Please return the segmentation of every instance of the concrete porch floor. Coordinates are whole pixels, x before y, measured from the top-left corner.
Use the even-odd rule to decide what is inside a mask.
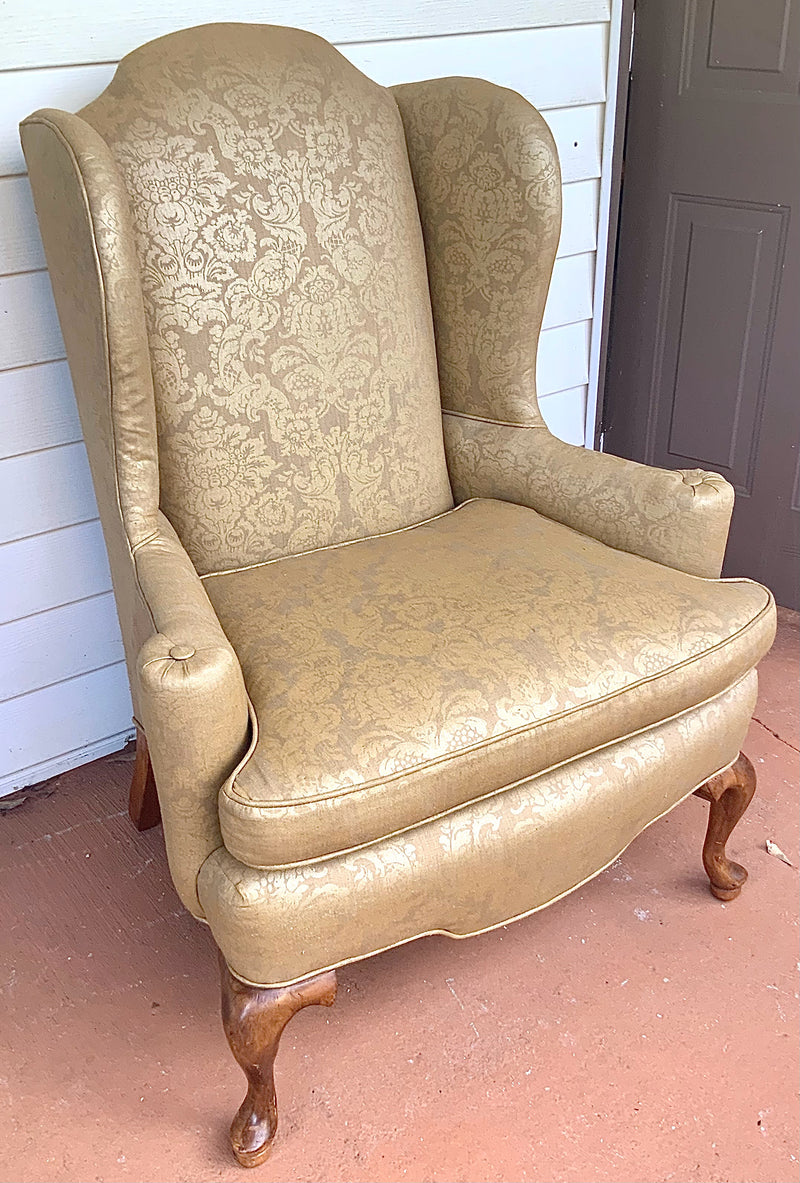
[[[60,777],[22,805],[0,816],[0,890],[3,906],[0,976],[0,1177],[7,1182],[233,1180],[464,1183],[788,1183],[798,1179],[797,1044],[797,871],[765,852],[768,837],[798,862],[798,616],[782,611],[778,642],[761,667],[761,696],[746,748],[759,774],[759,792],[728,847],[751,873],[740,899],[725,906],[710,897],[699,858],[708,806],[694,797],[644,833],[606,873],[556,905],[513,926],[466,942],[429,938],[340,971],[337,1005],[306,1010],[286,1029],[276,1071],[282,1122],[271,1160],[249,1174],[230,1160],[225,1130],[245,1090],[220,1028],[215,951],[208,931],[183,913],[169,881],[160,828],[137,836],[124,813],[130,764],[124,755],[107,758]]]

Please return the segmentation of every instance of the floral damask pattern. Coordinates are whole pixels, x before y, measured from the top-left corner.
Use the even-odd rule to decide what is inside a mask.
[[[405,126],[427,251],[438,353],[448,467],[456,502],[473,497],[497,497],[524,504],[611,545],[697,575],[719,576],[733,501],[733,490],[721,477],[701,472],[672,473],[572,447],[549,435],[538,407],[535,380],[536,350],[560,228],[560,179],[556,149],[545,121],[522,97],[481,80],[453,78],[394,87]]]
[[[279,985],[432,932],[461,936],[491,928],[547,905],[610,863],[644,827],[676,804],[708,776],[735,758],[755,702],[756,676],[753,671],[724,694],[681,717],[366,848],[300,867],[259,870],[242,865],[222,846],[207,859],[198,876],[199,895],[214,936],[234,971],[254,983]]]
[[[710,583],[619,553],[520,506],[487,500],[470,502],[426,524],[392,534],[204,579],[205,588],[239,659],[260,726],[255,753],[220,796],[220,817],[225,844],[242,862],[268,866],[322,856],[385,835],[696,705],[741,677],[770,646],[775,614],[766,590],[749,581]]]
[[[50,111],[27,120],[26,150],[92,461],[121,614],[145,597],[128,655],[156,775],[172,874],[182,900],[208,922],[233,971],[262,984],[290,981],[435,930],[463,936],[545,905],[596,872],[645,826],[736,755],[754,706],[757,662],[775,626],[767,591],[744,582],[713,585],[601,546],[585,534],[641,552],[648,536],[660,561],[688,567],[721,534],[726,484],[703,474],[656,474],[642,513],[633,513],[642,485],[608,457],[562,464],[543,427],[494,431],[464,414],[450,456],[460,495],[476,479],[545,513],[482,502],[397,534],[205,579],[219,618],[189,557],[157,506],[150,367],[156,382],[164,501],[202,571],[409,521],[451,504],[443,466],[422,252],[396,112],[385,97],[310,35],[240,26],[213,26],[171,36],[125,59],[109,92],[80,117]],[[451,272],[467,294],[454,290],[443,383],[454,406],[463,395],[476,413],[538,424],[533,395],[533,348],[557,228],[555,164],[544,127],[521,98],[477,82],[449,80],[407,88],[402,96],[438,291]],[[222,843],[221,813],[230,832],[236,807],[269,869],[243,865]],[[688,549],[665,508],[667,475],[696,506]],[[424,118],[408,119],[415,95],[427,95]],[[146,299],[151,348],[146,350],[140,287]],[[123,179],[136,217],[136,258]],[[107,528],[120,507],[127,533]],[[521,783],[508,785],[514,759]]]
[[[162,505],[199,570],[221,569],[403,525],[452,505],[445,463],[424,253],[401,123],[392,97],[358,73],[329,46],[305,33],[263,27],[223,26],[214,34],[202,29],[161,39],[126,58],[106,93],[82,113],[109,142],[130,194],[140,259],[157,406]]]
[[[403,118],[426,244],[438,352],[442,405],[447,409],[514,422],[535,422],[540,419],[535,396],[535,354],[560,228],[561,199],[559,163],[551,134],[542,116],[520,96],[478,79],[450,78],[393,87]]]
[[[722,476],[700,470],[665,470],[565,443],[551,434],[543,424],[529,427],[494,423],[445,412],[444,429],[450,477],[457,501],[475,497],[499,498],[528,506],[605,544],[706,579],[720,575],[735,492]]]

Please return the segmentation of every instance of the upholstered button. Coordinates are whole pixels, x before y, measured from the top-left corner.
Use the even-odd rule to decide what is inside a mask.
[[[169,652],[170,657],[176,660],[186,660],[194,656],[196,650],[190,646],[177,644],[173,646]]]

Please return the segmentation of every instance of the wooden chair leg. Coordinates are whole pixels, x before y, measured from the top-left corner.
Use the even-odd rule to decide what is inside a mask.
[[[232,975],[224,959],[220,956],[223,1026],[234,1057],[244,1072],[248,1083],[247,1095],[231,1125],[230,1138],[235,1157],[244,1167],[256,1167],[268,1157],[277,1128],[278,1117],[273,1068],[281,1036],[286,1025],[296,1012],[312,1003],[331,1006],[335,1000],[337,984],[335,971],[329,971],[291,986],[268,988],[246,985]]]
[[[144,732],[137,726],[136,733],[136,751],[134,767],[129,796],[129,815],[136,829],[141,832],[157,825],[161,820],[160,809],[155,782],[146,739]]]
[[[741,752],[734,764],[708,781],[696,791],[698,795],[710,801],[708,828],[703,850],[703,864],[710,881],[710,889],[715,897],[724,901],[732,900],[738,896],[747,878],[746,869],[728,858],[725,847],[730,834],[750,804],[756,788],[756,775],[751,761]]]

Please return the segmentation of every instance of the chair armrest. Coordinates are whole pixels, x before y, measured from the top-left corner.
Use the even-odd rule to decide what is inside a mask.
[[[567,444],[554,437],[543,424],[528,426],[497,423],[445,413],[445,441],[453,491],[457,501],[476,496],[498,498],[529,506],[544,515],[611,546],[693,575],[716,579],[720,574],[734,500],[734,488],[721,476],[699,470],[665,470]]]
[[[159,532],[134,549],[134,558],[138,580],[156,631],[142,644],[137,661],[139,704],[158,791],[171,874],[182,901],[195,916],[203,916],[196,890],[197,874],[206,857],[222,844],[216,800],[220,787],[246,753],[251,733],[249,702],[239,661],[222,629],[195,568],[167,519],[159,513]]]

